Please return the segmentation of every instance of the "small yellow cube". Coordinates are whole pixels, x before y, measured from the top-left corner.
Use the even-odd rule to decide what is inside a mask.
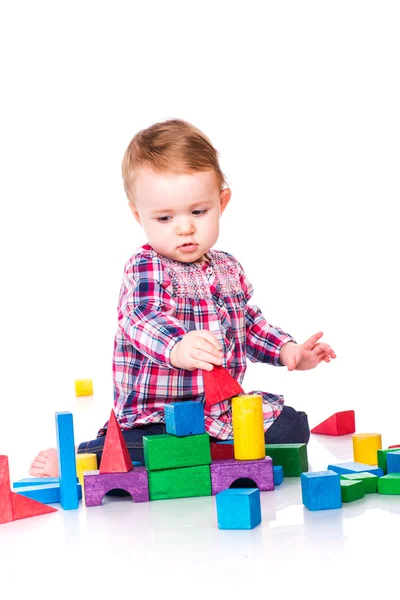
[[[93,395],[93,383],[91,379],[86,379],[82,380],[75,380],[75,387],[76,395],[77,397],[82,396],[89,396]]]

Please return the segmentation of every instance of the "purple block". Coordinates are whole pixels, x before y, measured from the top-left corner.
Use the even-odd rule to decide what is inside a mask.
[[[147,469],[144,467],[137,467],[130,471],[125,473],[112,473],[100,474],[98,470],[92,471],[86,471],[84,474],[84,482],[85,502],[86,506],[101,506],[104,495],[108,492],[114,489],[121,489],[129,492],[135,502],[144,502],[149,501],[149,494]]]
[[[274,489],[273,463],[271,458],[268,456],[262,459],[252,460],[240,460],[232,459],[216,460],[211,463],[211,471],[212,493],[214,495],[224,490],[229,489],[233,482],[244,477],[253,480],[260,491],[268,491]]]

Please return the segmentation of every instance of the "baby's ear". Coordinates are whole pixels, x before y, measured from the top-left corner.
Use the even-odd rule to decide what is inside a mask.
[[[220,193],[220,204],[221,214],[223,213],[230,200],[231,196],[231,192],[230,188],[224,188]]]
[[[141,225],[142,225],[140,218],[139,212],[138,212],[136,207],[133,203],[129,203],[129,207],[136,221]]]

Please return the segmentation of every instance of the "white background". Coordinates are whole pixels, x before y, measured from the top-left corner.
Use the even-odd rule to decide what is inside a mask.
[[[1,358],[0,453],[9,455],[12,474],[24,476],[35,451],[54,444],[54,411],[74,410],[76,442],[92,439],[109,414],[112,404],[111,361],[117,301],[124,262],[145,239],[128,209],[120,172],[122,155],[135,132],[159,120],[182,117],[205,131],[220,153],[222,168],[233,191],[232,200],[222,219],[218,248],[232,253],[241,261],[255,287],[254,299],[271,323],[280,326],[301,342],[320,329],[339,356],[335,362],[304,374],[250,363],[243,387],[285,394],[286,404],[308,411],[311,427],[337,410],[356,409],[357,430],[382,432],[384,446],[400,442],[400,438],[386,436],[399,419],[399,257],[398,218],[400,146],[399,7],[397,2],[342,1],[262,2],[100,2],[3,2],[0,12],[1,95],[0,130]],[[74,379],[93,378],[95,397],[75,399]]]

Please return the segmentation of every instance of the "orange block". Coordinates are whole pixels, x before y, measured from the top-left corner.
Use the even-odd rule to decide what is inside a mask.
[[[133,464],[119,425],[115,415],[114,410],[112,410],[109,421],[104,446],[99,472],[102,474],[107,473],[124,473],[133,469]]]
[[[212,371],[202,370],[205,396],[205,405],[209,407],[222,401],[244,393],[244,391],[240,385],[228,372],[224,367],[218,365],[214,367]]]

